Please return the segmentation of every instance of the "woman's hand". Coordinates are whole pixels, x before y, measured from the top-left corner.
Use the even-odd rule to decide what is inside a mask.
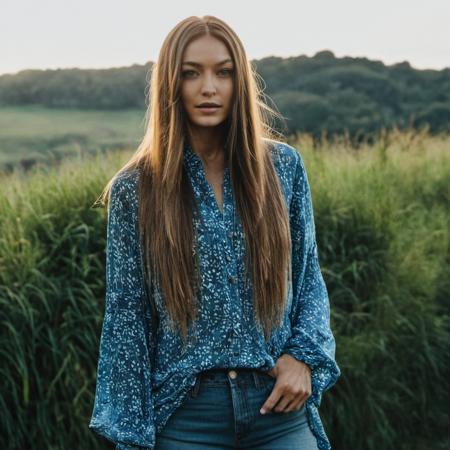
[[[311,394],[312,389],[311,384],[311,371],[308,365],[287,354],[283,354],[278,359],[275,366],[267,373],[277,379],[273,390],[261,408],[260,412],[264,415],[267,411],[271,411],[277,405],[274,411],[287,413],[301,408],[304,402]]]

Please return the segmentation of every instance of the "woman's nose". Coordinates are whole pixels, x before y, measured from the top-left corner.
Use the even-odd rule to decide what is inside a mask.
[[[214,81],[214,77],[210,75],[205,75],[204,80],[202,86],[202,93],[215,93],[216,91],[215,83]]]

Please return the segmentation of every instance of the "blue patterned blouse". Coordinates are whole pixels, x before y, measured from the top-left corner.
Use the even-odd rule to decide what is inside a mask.
[[[335,360],[335,341],[330,325],[330,311],[328,293],[320,270],[310,187],[302,156],[295,148],[277,141],[271,152],[289,212],[292,243],[292,274],[288,290],[288,306],[283,324],[266,344],[253,319],[251,284],[244,282],[245,261],[243,252],[245,245],[243,229],[236,211],[228,166],[224,173],[223,214],[218,207],[213,190],[206,178],[202,161],[186,142],[184,149],[184,162],[204,221],[194,220],[198,235],[197,242],[202,278],[201,294],[203,299],[194,336],[183,351],[181,338],[170,329],[160,290],[153,287],[149,296],[144,279],[143,256],[139,238],[137,184],[139,169],[121,173],[113,182],[107,225],[106,272],[106,302],[100,343],[95,400],[89,427],[116,444],[116,450],[153,449],[155,445],[155,434],[160,431],[194,384],[198,373],[211,368],[246,367],[269,371],[284,352],[310,365],[312,378],[312,394],[306,401],[307,420],[321,450],[331,448],[318,412],[323,392],[335,384],[341,372]],[[160,318],[156,324],[149,300],[151,296]]]

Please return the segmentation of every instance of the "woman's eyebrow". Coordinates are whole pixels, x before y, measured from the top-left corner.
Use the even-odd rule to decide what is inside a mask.
[[[192,61],[186,61],[181,64],[183,65],[191,65],[195,67],[200,67],[204,66],[200,63]],[[216,66],[222,65],[228,62],[232,62],[232,60],[231,59],[227,59],[217,63]]]

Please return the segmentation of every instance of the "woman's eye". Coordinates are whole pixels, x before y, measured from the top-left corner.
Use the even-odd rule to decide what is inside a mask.
[[[190,77],[196,74],[196,71],[190,70],[184,70],[186,71],[182,71],[182,76],[185,77]],[[226,76],[230,75],[233,73],[233,69],[223,69],[219,71],[219,74],[223,74]]]
[[[192,70],[187,70],[182,72],[182,76],[189,76],[189,74],[194,73],[196,72]]]

